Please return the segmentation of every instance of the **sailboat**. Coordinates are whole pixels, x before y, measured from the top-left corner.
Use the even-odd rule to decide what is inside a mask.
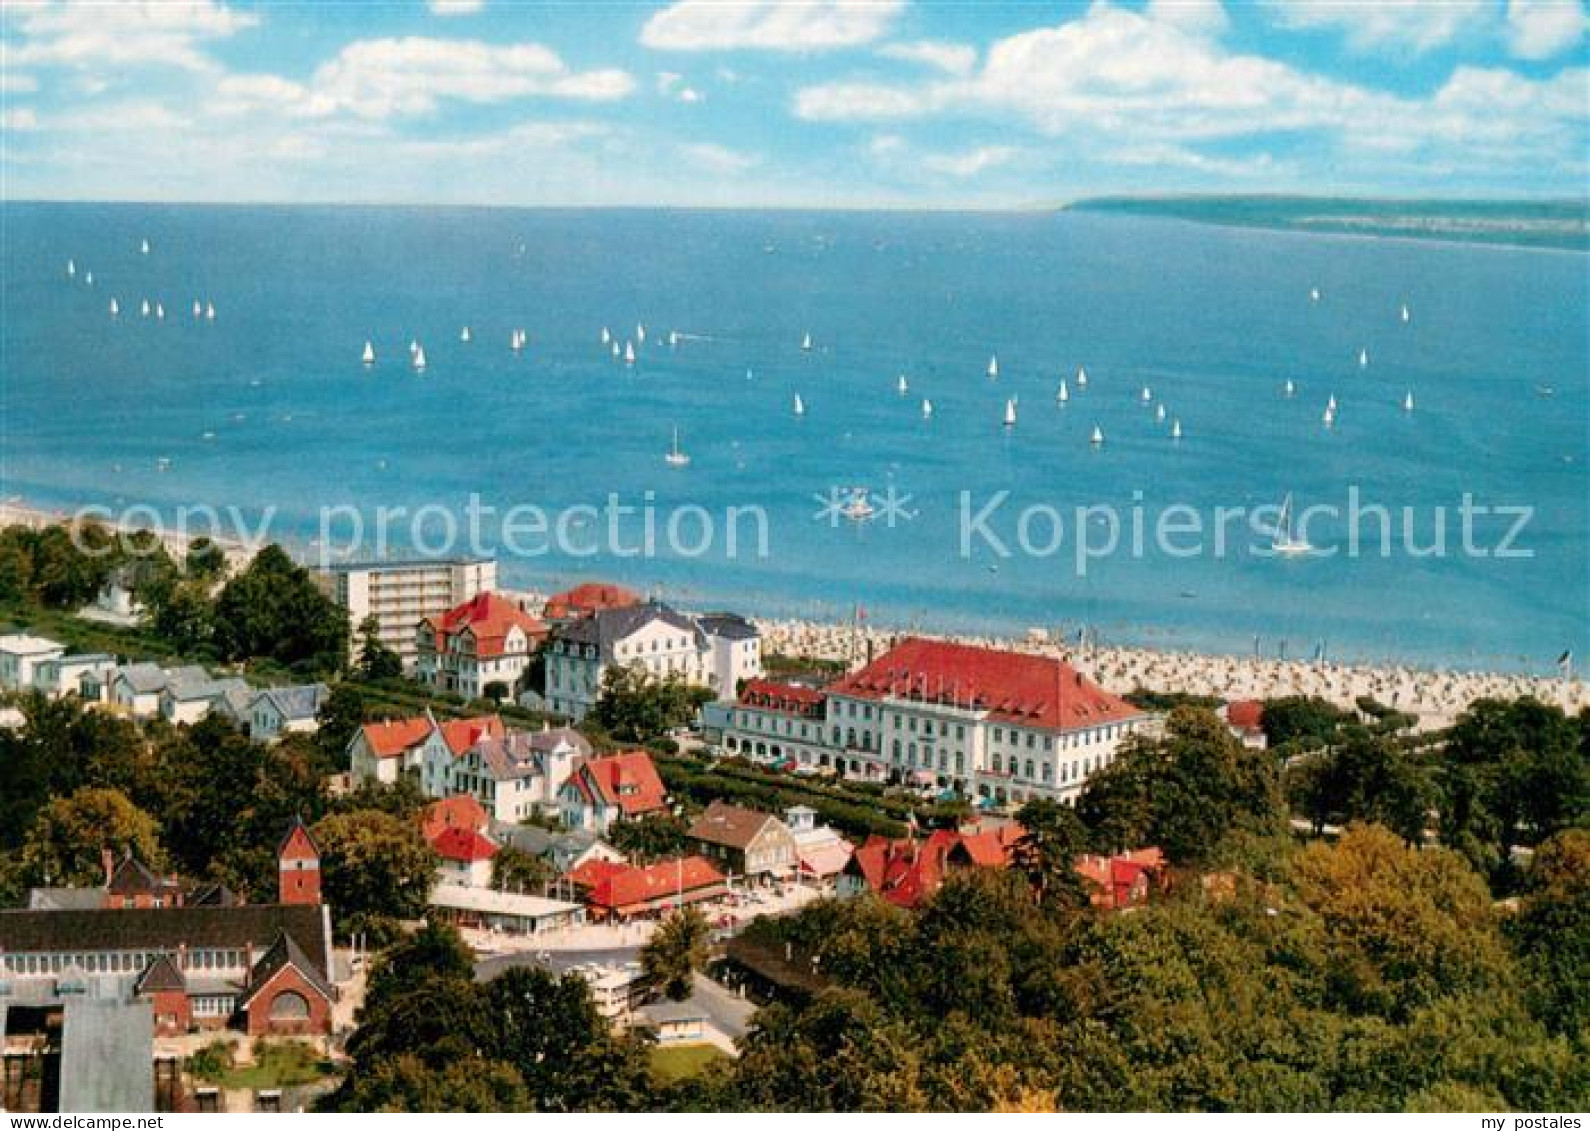
[[[646,337],[646,331],[644,325],[638,322],[636,326],[635,339],[638,344],[644,344]]]
[[[521,351],[526,343],[526,337],[523,329],[513,329],[511,336],[510,348],[516,352]]]
[[[612,337],[609,329],[604,326],[601,330],[601,340],[604,345],[610,344],[612,340]]]
[[[611,354],[614,359],[619,359],[622,355],[621,349],[616,339],[610,342],[610,346]]]
[[[802,351],[811,351],[813,347],[812,338],[810,332],[806,332],[803,337],[800,347]]]
[[[906,395],[909,391],[909,385],[907,377],[902,373],[897,380],[897,393],[902,396]]]
[[[1016,401],[1013,399],[1006,399],[1003,420],[1004,427],[1009,428],[1014,427],[1017,421],[1017,412]]]
[[[681,340],[681,336],[677,330],[670,330],[668,338],[668,343],[670,347],[677,348]]]
[[[1087,388],[1087,375],[1084,367],[1079,366],[1077,373],[1076,382],[1079,390]]]
[[[636,354],[633,342],[626,342],[623,358],[626,365],[633,366],[636,359]]]
[[[214,321],[216,316],[215,307],[214,309],[213,303],[206,303],[205,312],[205,317],[207,321]]]
[[[426,367],[426,358],[423,346],[418,346],[413,355],[413,366],[416,371],[423,371]]]
[[[94,277],[92,271],[86,271],[84,277],[85,285],[92,287],[94,284]]]
[[[1402,403],[1403,411],[1409,413],[1413,412],[1415,406],[1414,401],[1414,397],[1411,390],[1406,393]]]
[[[1328,399],[1326,412],[1333,414],[1337,411],[1338,406],[1337,401],[1333,393]]]
[[[1272,537],[1271,549],[1277,554],[1283,556],[1298,556],[1307,554],[1313,549],[1305,540],[1297,536],[1293,529],[1292,506],[1292,496],[1289,492],[1283,501],[1278,519]]]
[[[1151,403],[1153,394],[1149,387],[1145,386],[1141,389],[1140,398],[1141,403],[1146,404]]]
[[[416,339],[411,339],[409,346],[409,351],[411,358],[419,351],[420,347]]]
[[[999,372],[999,368],[997,356],[991,356],[988,364],[987,373],[991,379],[997,379]]]
[[[868,498],[868,490],[864,487],[854,487],[850,489],[848,499],[840,508],[840,513],[847,519],[858,522],[865,521],[873,517],[876,510]]]
[[[924,398],[921,404],[921,414],[924,419],[930,419],[934,411],[932,400]]]
[[[159,320],[164,320],[165,316],[165,312],[162,303],[157,302],[155,305],[155,317]]]
[[[112,297],[109,303],[109,312],[112,317],[118,316],[120,312],[119,304],[116,298]]]
[[[374,365],[375,359],[375,353],[372,341],[366,340],[364,344],[362,355],[362,363],[366,366]]]
[[[1329,428],[1334,425],[1335,415],[1335,408],[1328,406],[1323,414],[1322,421],[1325,427]]]
[[[1295,384],[1293,380],[1289,379],[1285,382],[1284,389],[1284,396],[1291,397],[1295,394]]]
[[[1181,423],[1179,418],[1172,422],[1171,436],[1171,440],[1178,441],[1182,439],[1183,433]]]
[[[140,315],[145,318],[149,317],[151,310],[149,300],[145,299],[141,301],[140,311]]]
[[[1102,446],[1105,438],[1101,428],[1096,423],[1091,433],[1090,442],[1094,447]]]
[[[1320,301],[1321,293],[1318,287],[1313,287],[1310,291],[1310,299],[1312,302],[1316,302]]]
[[[1358,358],[1358,363],[1361,368],[1367,367],[1369,363],[1369,357],[1367,349],[1361,349]]]
[[[460,341],[464,343],[469,343],[472,339],[471,331],[469,326],[465,325],[462,329],[460,335]]]
[[[1157,406],[1155,415],[1156,423],[1163,423],[1167,415],[1165,405],[1162,403]]]
[[[665,463],[671,467],[684,467],[689,465],[691,457],[680,448],[679,441],[679,431],[677,425],[673,430],[673,437],[671,449],[665,454]]]
[[[1411,313],[1408,306],[1405,302],[1401,307],[1400,312],[1400,319],[1402,323],[1406,324],[1411,321]]]
[[[192,316],[196,319],[201,318],[203,314],[203,308],[201,302],[198,300],[194,300],[192,307]]]
[[[1062,378],[1056,396],[1056,400],[1063,405],[1069,401],[1069,391],[1066,380]]]
[[[141,241],[140,250],[141,254],[146,255],[150,254],[150,246],[149,242],[146,238]]]
[[[66,271],[69,278],[75,277],[76,273],[76,266],[74,260],[69,259],[67,264]]]
[[[793,412],[796,417],[803,417],[806,411],[803,400],[800,394],[796,392],[793,402]]]

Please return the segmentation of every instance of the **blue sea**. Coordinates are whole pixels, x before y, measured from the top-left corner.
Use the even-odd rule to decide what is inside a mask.
[[[461,516],[472,493],[497,512],[533,504],[550,518],[577,504],[651,507],[656,551],[631,555],[645,534],[639,517],[564,519],[565,540],[519,536],[520,556],[500,550],[504,583],[541,587],[594,576],[627,582],[683,604],[927,628],[997,632],[1090,630],[1107,643],[1307,655],[1548,671],[1562,650],[1590,651],[1590,257],[1580,253],[1238,230],[1126,215],[228,207],[5,203],[0,331],[0,493],[43,506],[237,506],[308,560],[350,534],[344,518],[319,545],[320,508],[437,507]],[[1353,488],[1362,502],[1389,508],[1396,537],[1382,556],[1373,519],[1355,556],[1346,515],[1316,517],[1306,532],[1315,554],[1281,561],[1245,521],[1230,526],[1224,553],[1213,546],[1216,507],[1347,506]],[[867,523],[822,514],[823,500],[861,486],[879,510]],[[1157,544],[1153,526],[1172,503],[1192,508],[1204,533]],[[1086,506],[1118,508],[1121,549],[1077,567],[1078,536],[1102,548],[1109,524]],[[649,331],[633,368],[614,360],[598,335],[634,340],[638,322]],[[1406,507],[1416,550],[1432,546],[1439,511],[1447,525],[1445,554],[1410,554],[1402,533]],[[1475,508],[1530,508],[1472,518],[1471,553],[1461,545],[1464,494]],[[390,527],[389,553],[413,552],[416,532],[400,520]],[[445,533],[434,509],[417,532],[422,549]],[[690,467],[663,464],[676,427]],[[725,544],[730,508],[740,508],[736,553]],[[1147,531],[1141,553],[1131,552],[1134,507]],[[195,298],[215,304],[214,322],[191,317]],[[424,344],[426,371],[409,365],[409,340]],[[758,551],[754,507],[766,516],[766,554]],[[165,320],[139,315],[143,299],[164,305]],[[1328,396],[1339,402],[1334,428],[1321,423]],[[1001,427],[1006,399],[1016,400],[1017,425]],[[686,544],[667,544],[671,517]]]

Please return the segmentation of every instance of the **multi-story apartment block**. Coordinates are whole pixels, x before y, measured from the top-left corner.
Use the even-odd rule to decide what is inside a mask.
[[[417,664],[416,626],[427,617],[438,616],[481,593],[497,588],[497,563],[491,559],[459,558],[451,559],[338,563],[319,572],[316,578],[329,597],[348,611],[355,653],[359,645],[357,629],[367,616],[375,616],[381,642],[399,655],[408,671]]]

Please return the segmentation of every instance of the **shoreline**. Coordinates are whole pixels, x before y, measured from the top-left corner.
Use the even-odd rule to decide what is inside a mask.
[[[1425,665],[1408,662],[1324,662],[1201,651],[1183,651],[1136,645],[1070,645],[1031,631],[1026,636],[996,632],[968,633],[876,624],[859,625],[761,614],[744,614],[762,633],[764,651],[799,658],[846,662],[854,667],[887,649],[891,641],[913,636],[1058,657],[1110,691],[1121,695],[1137,689],[1215,696],[1225,699],[1259,699],[1290,695],[1313,695],[1349,709],[1363,695],[1418,716],[1418,731],[1448,726],[1471,701],[1483,697],[1512,698],[1529,695],[1573,713],[1590,708],[1590,687],[1583,678]],[[73,513],[66,508],[46,509],[16,496],[0,501],[0,527],[18,525],[35,529],[68,521]],[[260,547],[237,538],[211,537],[223,549],[231,569],[244,567]],[[169,532],[159,535],[168,552],[180,558],[193,538]],[[136,523],[104,521],[108,528],[126,533],[149,529]],[[705,607],[698,600],[680,604]]]

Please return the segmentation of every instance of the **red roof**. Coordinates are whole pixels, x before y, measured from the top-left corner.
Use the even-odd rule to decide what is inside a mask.
[[[435,632],[435,648],[439,653],[454,650],[457,638],[466,631],[473,636],[475,654],[482,657],[498,657],[505,653],[507,637],[514,628],[521,629],[530,646],[547,635],[548,629],[544,623],[522,610],[510,600],[492,592],[483,592],[436,618],[427,618],[422,624]]]
[[[567,873],[566,878],[577,887],[588,890],[594,888],[609,878],[626,870],[630,865],[603,859],[593,858],[581,863]]]
[[[685,900],[709,898],[723,890],[724,877],[709,861],[699,855],[678,860],[664,861],[647,867],[621,866],[590,890],[586,899],[592,906],[618,912],[663,905],[682,896]]]
[[[959,845],[971,864],[983,867],[1004,867],[1008,865],[1012,849],[1024,832],[1020,824],[1010,823],[990,830],[972,833],[962,832],[959,838]]]
[[[1136,905],[1146,900],[1150,887],[1164,867],[1163,853],[1157,848],[1145,848],[1111,857],[1083,856],[1077,859],[1074,869],[1094,886],[1092,901],[1095,906],[1114,909]]]
[[[488,715],[448,721],[439,725],[444,742],[455,756],[461,755],[484,738],[501,738],[507,732],[503,721],[499,715]]]
[[[897,698],[946,703],[973,704],[994,719],[1018,725],[1056,730],[1080,729],[1137,717],[1143,712],[1086,679],[1070,665],[1054,658],[911,637],[863,668],[842,678],[827,690],[832,694],[872,700]]]
[[[489,823],[488,813],[477,799],[468,794],[459,794],[434,802],[425,808],[422,818],[422,833],[427,841],[433,841],[447,828],[461,828],[484,832]]]
[[[1244,730],[1256,730],[1262,726],[1264,706],[1260,700],[1241,700],[1228,703],[1226,709],[1227,722],[1232,727]]]
[[[455,826],[444,829],[431,843],[435,851],[445,859],[463,863],[471,863],[491,859],[498,852],[498,845],[474,829]]]
[[[388,758],[395,757],[420,744],[430,733],[433,723],[428,717],[422,717],[394,720],[389,719],[365,724],[362,729],[368,747],[377,758]]]
[[[593,582],[578,585],[568,591],[549,597],[542,614],[548,619],[563,620],[585,617],[604,610],[630,607],[641,603],[640,596],[625,588],[614,584]]]
[[[799,685],[761,679],[753,679],[747,681],[742,689],[739,701],[741,705],[785,712],[800,715],[807,715],[822,707],[825,697],[823,691]]]
[[[1001,868],[1009,865],[1011,848],[1025,831],[1017,823],[1007,823],[996,828],[975,832],[936,830],[923,841],[905,840],[891,841],[876,835],[855,851],[848,869],[859,872],[869,887],[891,903],[907,909],[916,908],[936,894],[950,865],[955,863]]]
[[[575,772],[570,779],[588,803],[600,802],[605,805],[618,807],[626,817],[636,817],[665,808],[666,791],[648,754],[642,750],[587,759]]]

